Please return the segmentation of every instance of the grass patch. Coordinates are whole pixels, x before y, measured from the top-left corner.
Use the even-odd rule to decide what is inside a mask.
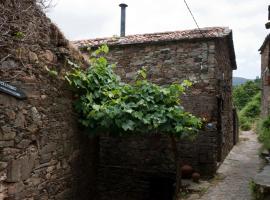
[[[270,150],[270,116],[267,117],[267,118],[263,120],[259,120],[257,123],[257,125],[256,129],[259,136],[258,137],[259,141],[262,143],[263,147],[263,149]]]
[[[250,130],[253,128],[253,124],[259,119],[260,112],[261,98],[261,93],[259,92],[252,98],[250,102],[247,103],[239,113],[239,117],[240,125],[241,130],[246,131]]]

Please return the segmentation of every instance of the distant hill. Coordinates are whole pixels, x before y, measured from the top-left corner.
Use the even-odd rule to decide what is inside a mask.
[[[233,77],[233,86],[235,86],[243,84],[248,81],[252,79],[248,79],[240,77]]]

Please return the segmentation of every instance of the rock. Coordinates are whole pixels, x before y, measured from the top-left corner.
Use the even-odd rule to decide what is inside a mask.
[[[13,147],[14,145],[14,141],[0,141],[0,148],[7,147]]]
[[[28,179],[27,178],[26,183],[31,186],[36,186],[40,184],[42,180],[40,179],[42,178],[36,177],[32,177]]]
[[[16,117],[16,115],[14,111],[12,110],[7,110],[6,114],[10,120],[14,120]]]
[[[46,153],[48,154],[41,154],[40,159],[40,164],[48,163],[51,159],[52,158],[52,154],[50,153]]]
[[[35,161],[37,158],[37,154],[33,153],[34,154],[30,154],[15,160],[15,159],[10,161],[8,164],[7,176],[7,180],[5,181],[12,183],[18,182],[22,180],[25,180],[29,178],[35,166]]]
[[[2,63],[0,66],[0,68],[6,69],[17,68],[18,66],[18,65],[15,61],[11,60],[7,60],[3,62]]]
[[[254,180],[255,184],[256,184],[265,188],[269,188],[270,190],[270,165],[266,165],[268,166],[265,166],[261,172],[257,174]]]
[[[191,182],[190,186],[187,188],[189,189],[196,192],[199,192],[208,190],[209,186],[210,188],[210,183],[207,181],[201,181],[198,183]]]
[[[257,174],[254,180],[255,181],[252,181],[251,187],[253,195],[253,196],[260,197],[257,199],[263,199],[267,200],[270,199],[270,165],[266,165],[261,172]]]
[[[31,114],[33,122],[38,125],[42,125],[41,116],[36,108],[37,107],[32,107],[31,110]]]
[[[10,126],[6,125],[7,126],[2,126],[1,128],[2,132],[0,132],[1,133],[0,135],[0,139],[3,140],[7,141],[8,140],[13,140],[16,136],[16,132],[14,131],[13,130]]]
[[[38,57],[36,53],[30,51],[29,54],[29,61],[32,63],[36,63],[38,61]]]
[[[57,148],[57,144],[52,142],[53,143],[49,143],[42,148],[40,152],[41,155],[44,154],[50,153],[56,150]]]
[[[56,61],[56,57],[50,50],[46,50],[44,53],[39,56],[39,58],[43,61],[47,62],[52,63],[55,61]]]
[[[31,154],[29,155],[24,157],[20,159],[21,165],[21,179],[24,180],[28,179],[30,177],[31,173],[33,170],[37,156],[36,154]]]
[[[0,162],[0,171],[1,171],[7,167],[8,165],[8,163],[6,162]]]
[[[126,73],[126,75],[125,75],[127,79],[134,79],[137,73],[138,72],[128,72],[130,73]]]
[[[27,130],[32,134],[37,133],[37,132],[39,129],[37,125],[35,124],[31,124],[31,125],[27,127]]]
[[[268,150],[264,150],[261,152],[261,156],[264,157],[270,156],[270,152]]]
[[[21,190],[22,192],[24,188],[24,184],[21,182],[17,182],[19,183],[12,184],[12,185],[8,187],[8,193],[9,195],[13,195],[21,192]]]
[[[47,95],[41,95],[41,99],[43,100],[47,98]]]
[[[17,147],[23,149],[27,148],[31,142],[31,141],[27,139],[23,139],[18,145],[17,143]]]
[[[55,166],[49,166],[46,171],[49,173],[54,171],[53,170],[55,169]]]
[[[189,200],[195,200],[200,199],[200,195],[198,194],[192,194],[186,199]]]
[[[21,168],[20,161],[18,160],[11,160],[8,164],[7,177],[6,182],[12,183],[19,182],[21,179],[20,166]]]
[[[20,128],[24,128],[25,126],[25,122],[26,124],[25,119],[25,117],[23,113],[21,112],[20,111],[17,115],[17,116],[14,123],[16,127]]]

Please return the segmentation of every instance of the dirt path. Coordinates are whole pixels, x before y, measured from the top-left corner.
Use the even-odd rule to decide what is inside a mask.
[[[260,146],[257,141],[255,132],[249,131],[247,132],[243,132],[240,137],[240,142],[235,146],[217,172],[223,176],[224,176],[224,179],[220,181],[215,185],[210,187],[208,191],[199,200],[251,200],[251,195],[249,189],[249,181],[254,178],[260,166],[260,160],[258,156],[258,150]]]

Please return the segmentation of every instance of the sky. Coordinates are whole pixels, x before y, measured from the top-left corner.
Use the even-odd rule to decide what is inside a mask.
[[[197,28],[185,5],[184,0],[89,0],[53,0],[53,7],[49,9],[47,14],[58,26],[69,40],[73,40],[90,39],[102,37],[110,37],[116,35],[120,35],[120,10],[119,3],[128,3],[126,25],[126,35],[145,33],[161,32],[183,30]],[[234,72],[234,76],[243,77],[253,79],[260,75],[260,65],[261,63],[259,49],[270,30],[265,30],[265,24],[268,18],[268,10],[269,0],[186,0],[190,7],[200,27],[225,26],[233,30],[234,45],[236,54],[238,69]]]

